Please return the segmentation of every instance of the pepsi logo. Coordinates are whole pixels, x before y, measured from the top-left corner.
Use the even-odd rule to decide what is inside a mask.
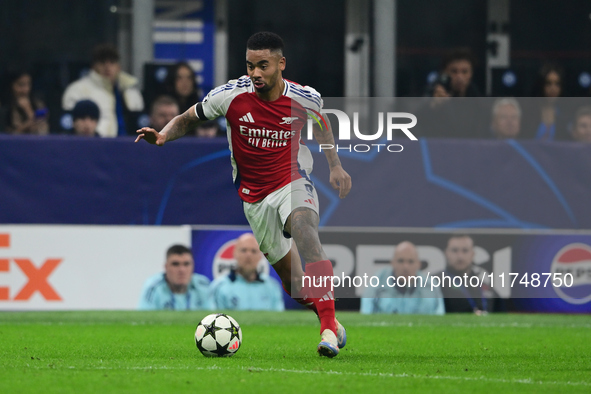
[[[570,281],[564,281],[561,287],[554,287],[556,292],[562,299],[571,304],[584,304],[591,301],[591,246],[581,243],[572,243],[562,248],[555,256],[552,262],[551,270],[554,278],[554,274],[560,274],[563,280],[567,274],[572,274],[572,286],[567,286],[564,283],[570,285]]]
[[[237,239],[233,239],[223,244],[217,251],[213,260],[212,267],[212,274],[214,279],[228,274],[232,268],[236,267],[236,261],[234,258],[234,249]],[[262,257],[258,263],[257,270],[259,273],[269,274],[269,265],[265,257]]]

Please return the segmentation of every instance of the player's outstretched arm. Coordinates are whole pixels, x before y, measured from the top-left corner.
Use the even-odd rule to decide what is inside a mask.
[[[191,106],[186,112],[175,117],[159,132],[158,132],[152,128],[147,127],[137,130],[138,135],[135,141],[136,143],[143,139],[147,141],[148,143],[160,146],[164,145],[164,143],[175,140],[185,135],[188,130],[194,129],[200,121],[195,112],[195,106]]]
[[[351,177],[343,168],[339,158],[335,147],[334,138],[330,122],[327,118],[328,129],[322,128],[315,124],[313,130],[316,141],[321,144],[334,146],[332,149],[322,149],[327,159],[330,170],[330,183],[334,189],[339,190],[339,198],[345,198],[351,190],[352,184]]]

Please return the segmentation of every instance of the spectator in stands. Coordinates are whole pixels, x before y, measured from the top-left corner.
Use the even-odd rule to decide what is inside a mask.
[[[100,116],[100,111],[97,104],[90,100],[82,100],[77,102],[72,111],[73,127],[73,131],[75,135],[89,137],[101,137],[96,130]]]
[[[484,113],[481,102],[477,100],[467,100],[463,98],[478,97],[482,95],[473,81],[475,59],[470,50],[459,48],[448,53],[443,60],[440,74],[436,81],[430,86],[427,95],[432,97],[427,104],[417,115],[419,121],[415,130],[420,136],[435,137],[460,138],[482,138],[485,125],[482,121]]]
[[[180,113],[184,112],[199,101],[198,86],[194,70],[191,67],[187,62],[178,62],[169,73],[165,82],[167,94],[175,98],[179,106]]]
[[[567,128],[568,121],[572,113],[568,114],[568,111],[559,98],[564,96],[563,88],[564,74],[562,68],[555,64],[548,63],[543,65],[540,69],[533,88],[532,97],[539,97],[539,99],[529,99],[528,104],[524,110],[526,116],[524,124],[524,137],[532,139],[549,141],[554,140],[563,140],[568,139]]]
[[[237,264],[235,269],[231,270],[229,274],[215,280],[211,286],[210,308],[216,310],[222,309],[239,310],[261,310],[284,311],[284,304],[281,287],[277,281],[267,275],[258,272],[257,267],[262,256],[259,246],[253,234],[247,233],[239,237],[234,247],[234,256]]]
[[[521,109],[517,100],[513,98],[501,98],[494,101],[492,109],[492,116],[491,127],[493,138],[502,139],[518,138],[520,133],[521,121]]]
[[[62,98],[62,106],[64,110],[71,111],[76,103],[81,100],[88,99],[93,100],[100,107],[100,118],[98,123],[97,130],[102,137],[115,137],[134,133],[137,125],[133,121],[137,114],[145,108],[141,93],[138,88],[138,79],[122,71],[119,61],[120,57],[116,48],[109,44],[101,44],[94,48],[92,54],[92,68],[88,75],[70,84],[67,88]]]
[[[432,94],[433,97],[480,97],[481,93],[474,83],[473,78],[475,63],[475,58],[469,49],[465,48],[459,48],[453,50],[446,55],[443,60],[441,73],[439,78],[434,84]]]
[[[476,276],[481,280],[484,276],[484,281],[482,287],[457,287],[451,286],[447,283],[441,289],[444,297],[446,313],[471,312],[477,315],[485,314],[493,310],[495,299],[495,294],[490,287],[489,281],[486,276],[488,274],[484,269],[473,262],[474,256],[474,243],[472,238],[468,235],[461,234],[451,235],[448,241],[445,253],[447,265],[444,271],[438,275],[445,275],[452,278],[458,276],[463,278],[465,273],[467,276],[467,282],[470,283],[470,278]]]
[[[575,141],[591,143],[591,107],[583,107],[576,111],[574,125],[573,123],[572,137]]]
[[[139,305],[139,309],[144,310],[193,310],[206,309],[209,290],[209,280],[205,276],[194,273],[194,260],[190,249],[182,245],[173,245],[166,251],[165,272],[157,274],[147,280],[144,285]]]
[[[396,246],[394,255],[391,261],[391,266],[383,269],[378,273],[379,283],[377,287],[368,287],[361,301],[361,313],[367,314],[376,313],[423,314],[430,314],[441,315],[445,313],[443,298],[439,287],[431,291],[430,285],[421,286],[421,281],[427,281],[426,274],[420,270],[421,265],[415,245],[405,240]],[[393,283],[406,285],[390,287]]]
[[[196,136],[202,138],[214,138],[220,136],[221,130],[219,123],[215,119],[210,121],[206,121],[201,123],[197,126],[196,132]]]
[[[151,127],[160,132],[164,126],[172,120],[175,116],[179,115],[179,107],[176,101],[172,97],[164,95],[165,96],[160,96],[152,103],[150,115],[150,127]]]
[[[49,130],[48,118],[49,114],[48,109],[42,101],[34,96],[32,89],[32,76],[26,71],[23,70],[10,74],[8,78],[7,97],[5,100],[6,126],[6,132],[13,134],[27,134],[44,135],[48,134]]]

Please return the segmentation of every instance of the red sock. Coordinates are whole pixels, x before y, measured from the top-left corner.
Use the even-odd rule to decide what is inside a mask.
[[[303,301],[312,302],[320,319],[321,326],[320,333],[322,333],[325,329],[329,329],[336,334],[335,308],[333,292],[331,287],[332,283],[333,270],[332,263],[328,260],[323,260],[318,262],[306,264],[305,271],[305,276],[309,278],[304,278],[302,292],[304,296]]]
[[[297,302],[301,305],[313,311],[318,315],[318,311],[314,302],[309,299],[298,298],[294,298],[291,293],[291,292],[286,289],[283,283],[282,282],[282,286],[285,292]]]

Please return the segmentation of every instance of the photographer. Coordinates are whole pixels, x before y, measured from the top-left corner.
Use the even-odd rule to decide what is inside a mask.
[[[473,56],[468,49],[455,49],[444,58],[440,74],[427,90],[427,96],[431,97],[426,105],[419,113],[420,135],[428,137],[467,138],[481,138],[484,125],[482,123],[483,115],[479,100],[468,99],[481,96],[480,91],[473,82],[473,76],[475,61]]]
[[[481,93],[472,80],[475,64],[475,60],[469,49],[460,48],[452,51],[444,58],[442,65],[442,71],[438,78],[433,85],[431,89],[432,92],[431,97],[482,97]]]

